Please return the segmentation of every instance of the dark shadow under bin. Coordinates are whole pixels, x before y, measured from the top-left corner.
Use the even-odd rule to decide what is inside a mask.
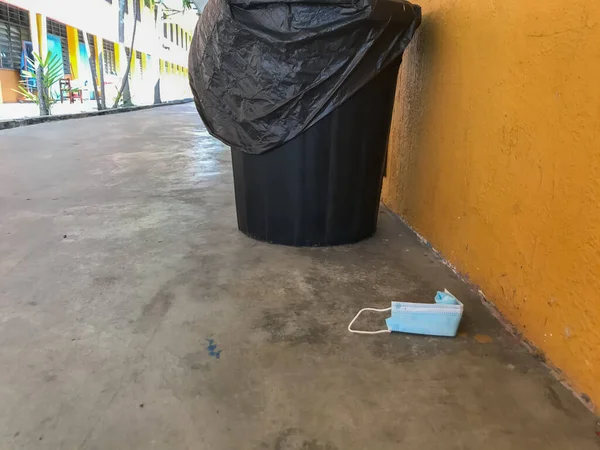
[[[399,64],[393,64],[364,86],[337,109],[295,138],[281,146],[259,155],[249,154],[232,148],[232,156],[238,226],[242,232],[256,239],[273,243],[297,246],[325,246],[353,243],[372,236],[376,230],[382,182]]]

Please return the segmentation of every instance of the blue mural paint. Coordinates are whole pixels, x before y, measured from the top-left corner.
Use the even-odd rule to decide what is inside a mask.
[[[209,343],[208,344],[207,349],[210,356],[212,356],[216,358],[216,359],[220,359],[221,351],[223,350],[217,350],[217,344],[214,343],[214,340],[209,338],[205,340]]]
[[[63,61],[62,51],[62,47],[61,38],[58,36],[50,34],[47,34],[47,47],[48,53],[55,56],[59,58],[59,60]],[[52,86],[50,90],[54,98],[59,98],[60,95],[58,82]],[[64,78],[64,62],[60,69],[60,78]]]

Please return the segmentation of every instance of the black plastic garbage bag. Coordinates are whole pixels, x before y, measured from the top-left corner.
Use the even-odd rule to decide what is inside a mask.
[[[421,20],[421,8],[403,0],[209,0],[197,25],[189,57],[190,83],[198,111],[211,134],[232,147],[250,153],[259,154],[290,141],[336,108],[388,66],[400,59]]]

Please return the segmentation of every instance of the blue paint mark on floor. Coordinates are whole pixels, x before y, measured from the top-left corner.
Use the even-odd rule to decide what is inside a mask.
[[[206,339],[208,343],[207,349],[210,356],[212,356],[216,358],[216,359],[220,359],[221,351],[222,350],[217,350],[217,344],[214,343],[214,340],[209,338],[210,339]]]

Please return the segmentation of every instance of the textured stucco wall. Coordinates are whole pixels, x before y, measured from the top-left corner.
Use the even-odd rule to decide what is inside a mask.
[[[518,0],[422,0],[424,24],[407,52],[400,73],[383,197],[385,204],[397,212],[486,293],[489,299],[565,374],[574,387],[600,405],[600,2],[586,0],[529,2]]]

